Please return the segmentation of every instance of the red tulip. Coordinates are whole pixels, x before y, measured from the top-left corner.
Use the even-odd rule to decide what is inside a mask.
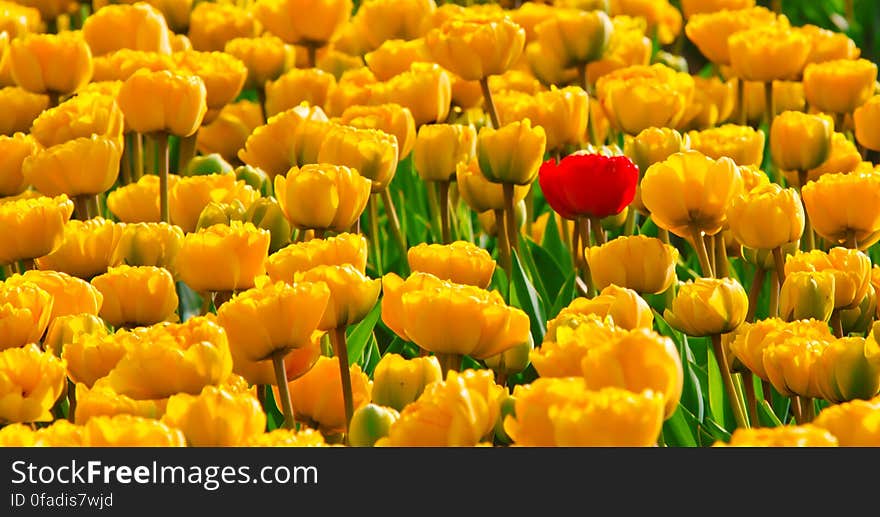
[[[557,164],[553,158],[543,163],[539,171],[539,183],[545,197],[551,208],[565,218],[572,219],[578,216],[600,218],[618,214],[631,203],[634,197],[639,177],[638,168],[627,156],[607,156],[596,154],[576,154],[565,157]]]

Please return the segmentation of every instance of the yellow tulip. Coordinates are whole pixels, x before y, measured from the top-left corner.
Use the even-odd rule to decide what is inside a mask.
[[[603,245],[590,247],[586,251],[586,258],[589,263],[593,284],[600,290],[612,285],[628,288],[642,294],[659,293],[666,291],[675,279],[675,266],[679,254],[677,249],[657,239],[640,235],[631,237],[622,236]]]
[[[480,169],[485,177],[492,183],[511,183],[517,185],[530,185],[536,177],[544,155],[547,141],[544,129],[539,126],[533,126],[527,118],[522,122],[515,122],[496,129],[484,126],[479,132],[477,142],[477,153]]]
[[[870,399],[880,391],[880,349],[872,333],[868,339],[860,337],[845,337],[831,342],[824,350],[816,366],[816,371],[818,386],[823,398],[835,404],[855,399]]]
[[[250,11],[236,5],[208,2],[210,3],[198,3],[192,11],[187,35],[192,44],[193,49],[200,51],[223,51],[227,42],[235,38],[247,38],[256,37],[260,31],[259,23]]]
[[[681,4],[682,12],[685,18],[689,18],[696,14],[708,13],[712,13],[724,10],[733,11],[751,8],[756,4],[755,0],[682,0]]]
[[[534,101],[538,108],[536,115],[532,121],[535,125],[539,125],[544,129],[546,136],[546,149],[551,150],[563,149],[567,145],[578,145],[584,140],[589,114],[589,96],[582,88],[572,86],[559,89],[552,87],[550,91],[534,93]]]
[[[712,159],[719,159],[725,156],[729,157],[738,165],[749,165],[760,166],[763,160],[764,145],[765,139],[764,133],[747,126],[739,126],[731,124],[701,131],[692,131],[688,133],[690,148],[701,152]]]
[[[808,58],[807,63],[820,63],[828,61],[843,59],[858,59],[861,52],[856,43],[844,33],[821,28],[815,25],[810,24],[806,24],[797,28],[811,40],[811,50]]]
[[[113,252],[120,239],[124,224],[97,217],[86,221],[72,220],[67,222],[64,227],[64,238],[62,244],[51,253],[36,259],[36,266],[42,270],[56,270],[84,279],[89,279],[94,276],[106,272],[110,264]]]
[[[397,75],[383,83],[377,83],[367,86],[366,98],[360,99],[362,103],[377,104],[395,103],[409,109],[418,128],[425,124],[445,121],[450,111],[450,105],[452,98],[452,90],[450,73],[434,63],[417,62],[410,65],[408,70]],[[359,100],[356,96],[353,101]]]
[[[488,211],[504,209],[505,203],[503,189],[503,185],[491,182],[485,177],[476,158],[468,162],[461,162],[456,167],[456,181],[461,197],[475,212],[482,213]],[[514,201],[515,205],[524,199],[531,185],[514,185]]]
[[[159,222],[161,219],[159,199],[159,179],[157,175],[148,174],[141,177],[137,182],[116,188],[107,195],[107,207],[119,221],[127,223]],[[168,179],[169,188],[172,192],[175,184],[179,180],[179,176],[171,174]]]
[[[138,335],[122,329],[113,334],[99,332],[95,333],[77,333],[71,341],[63,344],[61,357],[66,362],[68,375],[74,383],[81,383],[90,388],[100,379],[105,378],[119,363],[132,345],[140,339]]]
[[[247,357],[247,350],[233,345],[230,350],[232,356],[234,373],[240,375],[252,384],[277,385],[277,379],[275,375],[273,361],[269,359],[257,361],[252,360]],[[325,333],[316,331],[312,335],[308,344],[300,348],[293,349],[283,357],[288,382],[298,378],[308,372],[322,355],[322,338]]]
[[[339,116],[347,107],[358,104],[368,104],[373,96],[377,96],[385,90],[384,83],[379,83],[373,73],[366,66],[344,71],[338,79],[336,84],[328,93],[327,100],[323,108],[329,116]]]
[[[346,423],[341,376],[338,357],[329,358],[322,355],[311,370],[301,377],[289,383],[289,390],[293,404],[294,416],[301,421],[309,423],[313,427],[317,427],[326,434],[338,433],[344,430]],[[372,382],[361,370],[358,365],[352,365],[350,369],[352,389],[353,405],[355,410],[369,403],[371,398]],[[278,392],[275,387],[276,401]]]
[[[177,393],[198,394],[204,386],[211,385],[217,386],[231,376],[232,364],[227,337],[222,327],[205,317],[192,317],[184,323],[176,324],[166,323],[137,330],[138,339],[129,345],[127,352],[100,384],[105,385],[120,394],[138,400],[166,398]]]
[[[287,175],[275,175],[275,192],[283,212],[292,225],[301,229],[328,229],[338,232],[347,231],[355,222],[366,207],[372,183],[368,178],[362,176],[357,169],[342,165],[331,165],[322,163],[291,168]]]
[[[138,71],[127,79],[120,90],[117,100],[125,116],[126,122],[133,130],[144,134],[161,131],[182,137],[190,136],[199,128],[207,112],[205,83],[198,75],[180,75],[164,70],[159,72]],[[147,96],[152,100],[149,104],[142,102]]]
[[[682,25],[682,16],[677,7],[670,4],[668,0],[610,0],[610,8],[609,13],[613,16],[625,15],[644,18],[647,24],[647,28],[650,33],[655,34],[659,42],[664,45],[671,44],[681,31]]]
[[[40,32],[42,28],[42,20],[41,11],[34,6],[35,2],[22,2],[21,4],[10,2],[6,2],[3,6],[3,12],[2,21],[0,21],[0,31],[4,31],[8,33],[11,38],[20,37],[28,33]],[[41,2],[46,6],[53,2]]]
[[[113,186],[119,173],[119,165],[122,153],[122,140],[101,136],[93,135],[89,137],[80,137],[46,149],[38,151],[24,160],[22,166],[22,172],[26,180],[39,191],[47,195],[54,196],[65,194],[71,197],[96,195],[104,192]]]
[[[834,130],[834,124],[831,118],[823,115],[814,115],[791,111],[786,111],[775,117],[770,130],[770,138],[771,154],[774,163],[779,169],[805,171],[818,167],[827,159],[831,151],[832,137]]]
[[[670,418],[677,408],[683,386],[683,371],[678,352],[672,340],[647,329],[637,329],[614,341],[606,342],[598,346],[590,348],[581,362],[586,387],[595,391],[607,387],[618,387],[637,393],[647,390],[662,394],[665,402],[665,417]]]
[[[120,49],[94,58],[94,73],[93,82],[125,81],[142,68],[152,72],[165,71],[173,71],[175,66],[170,55],[131,49]],[[88,85],[83,89],[89,89]]]
[[[403,295],[409,292],[441,287],[448,284],[430,273],[423,273],[415,271],[405,280],[394,273],[388,273],[382,279],[382,285],[383,295],[381,301],[381,317],[386,326],[401,338],[407,341],[411,341],[405,330],[406,321],[404,315]]]
[[[85,334],[106,336],[109,332],[103,321],[95,315],[87,313],[58,316],[50,323],[43,341],[43,348],[58,356],[61,356],[64,346],[74,342],[81,335]]]
[[[266,424],[266,416],[256,397],[248,393],[234,393],[212,386],[206,386],[198,396],[182,393],[169,398],[166,411],[161,421],[173,428],[179,429],[185,434],[188,445],[196,447],[228,447],[241,446],[255,436],[264,432]]]
[[[461,374],[451,371],[445,381],[431,383],[416,401],[406,406],[400,413],[400,418],[390,427],[388,436],[379,440],[376,446],[406,447],[425,446],[474,446],[491,432],[500,414],[500,406],[498,400],[506,390],[493,383],[491,370],[468,370]]]
[[[611,284],[601,290],[598,296],[590,299],[581,297],[575,299],[560,312],[560,316],[566,314],[580,314],[585,315],[594,314],[602,318],[610,317],[615,325],[628,330],[639,328],[651,328],[653,321],[653,316],[650,306],[633,290]]]
[[[4,117],[0,118],[0,134],[7,135],[12,135],[17,132],[28,132],[33,121],[49,106],[49,96],[31,92],[19,87],[8,86],[0,89],[0,111],[4,112]]]
[[[350,264],[360,271],[365,272],[367,257],[368,245],[365,237],[361,235],[348,233],[343,233],[323,239],[315,239],[290,245],[269,256],[266,262],[266,268],[269,278],[274,282],[282,281],[288,283],[293,283],[295,274],[307,271],[319,265],[339,265]]]
[[[146,3],[110,5],[96,11],[86,19],[82,26],[82,35],[89,46],[93,55],[100,56],[122,48],[166,54],[171,54],[170,32],[164,17],[158,9]]]
[[[326,133],[331,127],[325,114],[319,107],[298,106],[269,118],[266,124],[257,128],[248,138],[243,149],[239,150],[238,156],[244,163],[261,169],[272,178],[280,174],[286,174],[292,166],[317,163],[318,152]]]
[[[833,133],[831,145],[831,149],[827,158],[822,164],[815,168],[808,170],[806,178],[807,182],[815,181],[826,174],[847,173],[856,171],[862,162],[860,153],[853,142],[848,139],[845,134],[838,132]],[[800,181],[797,171],[783,171],[786,180],[789,184],[794,185]]]
[[[276,80],[269,80],[265,82],[266,112],[269,117],[305,103],[312,106],[323,106],[326,102],[328,93],[336,84],[336,79],[332,74],[313,68],[307,69],[291,69],[282,75]]]
[[[786,276],[781,287],[779,307],[781,317],[787,321],[791,321],[811,318],[821,321],[828,321],[834,308],[835,294],[835,278],[833,274],[827,271],[798,271]]]
[[[180,279],[197,292],[218,291],[231,291],[252,288],[255,283],[255,278],[265,274],[264,262],[267,255],[270,238],[269,230],[258,229],[250,223],[233,221],[228,225],[216,225],[186,235],[175,260],[175,267]]]
[[[361,3],[357,13],[351,23],[358,26],[362,32],[368,50],[377,48],[385,41],[393,39],[412,40],[423,36],[431,28],[432,16],[436,9],[436,3],[432,0],[368,0]]]
[[[505,305],[503,300],[497,292],[490,292],[471,286],[448,284],[443,286],[408,292],[402,295],[404,330],[411,340],[425,350],[437,353],[469,355],[477,360],[493,356],[527,340],[529,329],[529,319],[523,311]],[[462,323],[451,328],[443,322],[456,321]]]
[[[82,314],[98,315],[103,302],[103,295],[88,283],[80,279],[58,271],[50,271],[30,270],[20,275],[14,275],[5,279],[5,285],[10,286],[30,283],[47,292],[52,297],[51,312],[49,318],[49,323],[59,317]]]
[[[80,92],[79,94],[55,107],[45,111],[35,119],[31,128],[31,136],[46,149],[79,138],[89,138],[93,135],[104,136],[110,139],[117,140],[122,136],[124,124],[123,115],[116,102],[114,96]]]
[[[19,132],[10,137],[4,135],[0,137],[0,196],[12,196],[22,193],[27,186],[22,170],[22,166],[25,159],[35,154],[38,149],[38,144],[31,136]]]
[[[825,349],[830,344],[824,341],[812,340],[805,338],[790,338],[780,342],[773,342],[763,350],[763,364],[768,377],[774,388],[781,394],[788,396],[818,397],[822,396],[818,386],[817,365]]]
[[[65,368],[64,362],[48,352],[42,352],[36,344],[31,344],[21,348],[12,348],[0,351],[0,422],[7,423],[44,421],[52,421],[51,410],[57,400],[64,391],[66,383]]]
[[[668,128],[648,127],[633,137],[625,137],[624,154],[632,159],[639,168],[641,174],[644,175],[648,168],[655,163],[664,161],[672,155],[689,149],[689,139],[674,129]]]
[[[694,96],[690,105],[686,110],[677,127],[683,130],[688,129],[705,131],[729,120],[736,106],[737,96],[737,81],[733,79],[723,81],[717,77],[706,78],[694,76],[695,85]]]
[[[413,148],[416,135],[414,119],[410,110],[395,103],[370,106],[351,106],[342,113],[339,122],[343,124],[361,129],[368,129],[379,130],[385,133],[392,135],[396,138],[398,151],[398,161],[405,159]]]
[[[635,65],[648,65],[652,54],[652,40],[646,34],[647,27],[643,19],[624,15],[612,16],[613,30],[605,52],[601,58],[586,65],[587,82],[591,85],[595,85],[599,78],[616,70]],[[552,67],[557,67],[557,56],[548,55],[542,59],[541,52],[535,52],[542,49],[527,49],[529,63],[532,70],[537,73],[541,66],[538,61],[545,61]],[[564,74],[576,71],[570,69]],[[547,82],[548,76],[541,81]],[[540,42],[535,42],[540,46]]]
[[[290,430],[281,428],[265,433],[254,436],[244,445],[254,447],[318,447],[327,446],[324,437],[319,431],[305,427],[298,431]]]
[[[846,243],[850,245],[866,240],[880,229],[880,212],[877,208],[877,203],[880,198],[880,173],[873,171],[832,174],[825,174],[816,181],[809,182],[802,190],[805,205],[815,231],[824,238],[835,244]],[[848,209],[840,209],[843,204],[847,205]]]
[[[587,11],[571,9],[559,9],[553,11],[551,16],[534,27],[534,35],[544,49],[560,58],[564,68],[572,66],[583,66],[602,57],[607,47],[614,28],[610,17],[603,10]]]
[[[275,36],[265,34],[259,37],[242,37],[229,39],[222,50],[240,60],[248,68],[248,77],[244,87],[248,89],[257,88],[262,88],[268,81],[276,79],[283,73],[285,66],[286,54],[284,42]]]
[[[706,58],[714,63],[722,65],[730,64],[731,60],[728,44],[728,38],[735,33],[751,28],[771,24],[777,22],[777,15],[765,7],[751,7],[753,8],[730,11],[726,10],[689,16],[685,31],[688,37]]]
[[[731,332],[744,322],[748,306],[748,298],[743,288],[736,280],[729,278],[719,279],[701,278],[694,281],[689,281],[681,285],[670,309],[664,310],[664,318],[675,328],[694,337],[707,336]]]
[[[773,249],[799,240],[803,234],[805,222],[804,212],[800,197],[794,188],[785,189],[777,184],[773,183],[758,187],[733,199],[727,211],[727,220],[733,235],[742,245],[756,249]]]
[[[877,424],[877,416],[880,411],[880,398],[874,398],[870,400],[856,400],[830,406],[822,410],[814,421],[813,424],[830,432],[838,439],[840,446],[851,447],[875,447],[880,445],[880,428]]]
[[[122,266],[111,267],[107,273],[94,277],[90,282],[105,297],[100,313],[101,318],[115,327],[150,325],[176,317],[178,298],[172,276],[166,269],[153,266]]]
[[[9,264],[22,259],[31,259],[50,254],[60,247],[64,239],[64,227],[73,212],[73,203],[64,195],[53,198],[45,197],[15,199],[11,201],[0,202],[0,222],[5,231],[0,232],[0,264]]]
[[[250,361],[262,361],[278,355],[282,356],[293,349],[306,347],[311,344],[311,337],[322,318],[330,297],[330,290],[326,285],[319,283],[300,283],[290,285],[279,282],[266,284],[239,294],[221,306],[217,313],[217,321],[226,330],[232,349],[242,349],[234,354]]]
[[[373,447],[378,440],[387,436],[390,430],[390,426],[399,419],[399,413],[395,409],[371,403],[358,409],[353,415],[350,424],[349,441],[350,446],[357,447]]]
[[[17,347],[21,347],[29,343],[38,342],[49,324],[52,311],[53,299],[50,293],[31,282],[18,282],[14,281],[0,283],[0,350]]]
[[[772,428],[740,428],[734,431],[728,443],[716,442],[712,447],[835,447],[839,445],[836,437],[826,430],[814,425],[807,424],[805,425],[788,425]]]
[[[9,52],[9,57],[12,76],[16,83],[23,88],[33,93],[69,94],[77,91],[91,80],[93,72],[92,53],[88,45],[80,32],[63,32],[59,34],[31,34],[11,42]]]
[[[484,18],[451,19],[426,34],[425,41],[432,59],[440,65],[466,80],[482,80],[489,76],[503,73],[515,63],[522,52],[525,42],[525,31],[508,17],[489,16]]]
[[[472,125],[449,124],[427,124],[420,127],[414,144],[413,163],[420,177],[426,181],[449,181],[454,174],[459,163],[466,163],[476,156],[476,146],[477,134],[475,129]]]
[[[249,73],[243,62],[232,56],[223,52],[201,52],[188,50],[181,52],[177,52],[172,56],[179,70],[184,73],[189,73],[198,77],[203,81],[206,92],[205,100],[207,109],[204,119],[204,123],[209,123],[214,120],[222,107],[236,99],[241,91]]]
[[[447,245],[422,243],[409,249],[407,255],[409,265],[411,270],[429,273],[443,280],[447,280],[455,283],[471,285],[485,289],[489,284],[492,278],[496,264],[487,251],[466,241],[457,241]]]
[[[395,136],[377,130],[371,129],[359,129],[349,126],[335,125],[326,132],[317,157],[317,163],[325,163],[349,167],[355,170],[362,176],[371,180],[373,192],[380,192],[386,188],[395,174],[398,161],[398,144]]]
[[[401,411],[409,404],[417,400],[429,384],[436,382],[442,382],[442,374],[440,364],[436,357],[432,356],[421,357],[408,360],[397,354],[386,354],[376,365],[373,376],[372,399],[374,403]]]
[[[365,54],[364,61],[379,81],[387,81],[393,77],[409,70],[412,63],[421,62],[430,62],[430,57],[423,37],[408,41],[399,39],[392,39],[384,41],[378,48]]]
[[[238,158],[238,151],[244,148],[248,137],[258,127],[264,124],[262,109],[259,104],[245,100],[223,106],[215,120],[201,128],[198,133],[196,147],[204,155],[216,153],[229,162],[235,162]]]
[[[157,420],[131,415],[123,414],[112,416],[98,416],[90,419],[84,424],[83,439],[83,446],[92,447],[186,447],[186,439],[182,431],[171,427]]]
[[[847,59],[843,59],[807,65],[803,74],[803,82],[806,99],[812,107],[824,112],[845,114],[864,104],[874,94],[877,77],[877,64],[864,59],[853,60]]]
[[[89,389],[85,384],[76,384],[76,398],[75,421],[78,426],[82,426],[92,418],[101,416],[108,417],[119,415],[128,415],[145,418],[158,419],[164,414],[167,400],[136,400],[120,395],[105,387]]]
[[[798,271],[828,271],[834,275],[835,279],[835,309],[847,309],[856,307],[864,298],[870,285],[871,275],[871,263],[867,255],[858,250],[852,250],[840,247],[834,247],[826,253],[820,250],[813,250],[809,252],[798,252],[787,259],[785,265],[785,272],[786,276]]]
[[[731,159],[724,157],[716,161],[697,151],[686,151],[671,155],[667,160],[650,165],[643,178],[641,184],[641,199],[657,225],[677,235],[687,238],[700,232],[713,235],[719,232],[726,222],[726,210],[732,200],[743,191],[743,176]]]
[[[614,71],[600,78],[596,85],[596,96],[615,127],[627,134],[634,135],[649,127],[676,127],[685,113],[686,108],[692,99],[695,86],[694,80],[690,75],[678,72],[659,63],[651,66],[632,66]]]
[[[351,16],[353,6],[351,0],[258,0],[253,7],[254,16],[269,32],[279,37],[289,44],[304,44],[322,46],[336,39]]]
[[[541,377],[573,377],[582,375],[581,361],[592,348],[607,342],[615,341],[625,333],[624,329],[617,327],[610,318],[594,314],[583,314],[570,311],[564,311],[548,323],[548,332],[542,345],[529,352],[529,359]]]
[[[800,32],[786,25],[774,24],[747,29],[735,33],[728,38],[731,65],[736,76],[743,80],[749,81],[770,82],[776,80],[795,80],[801,75],[810,51],[810,40]]]
[[[880,150],[880,132],[877,128],[880,121],[880,95],[874,95],[861,106],[855,109],[853,115],[856,140],[863,146],[872,150]]]
[[[245,208],[260,197],[260,192],[254,189],[243,180],[237,180],[233,174],[219,174],[199,175],[181,178],[170,188],[169,199],[171,222],[180,227],[186,232],[196,232],[199,215],[210,202],[229,204],[239,201]]]
[[[351,264],[341,265],[322,265],[316,266],[304,272],[294,274],[294,282],[324,282],[330,288],[330,297],[322,318],[318,326],[318,330],[327,330],[343,328],[358,323],[370,312],[377,302],[381,290],[382,284],[380,279],[372,280]]]

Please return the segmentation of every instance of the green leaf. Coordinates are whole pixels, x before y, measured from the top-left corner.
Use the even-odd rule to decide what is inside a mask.
[[[472,369],[478,370],[485,369],[484,365],[472,358],[466,355],[462,357],[461,370]]]
[[[536,343],[542,343],[546,330],[546,322],[545,313],[540,296],[529,280],[524,269],[518,253],[514,250],[512,254],[513,265],[512,280],[510,287],[510,305],[522,309],[530,318],[532,337]]]
[[[778,427],[784,425],[776,415],[773,410],[769,402],[763,399],[757,406],[760,424],[767,427]]]
[[[559,291],[554,302],[551,307],[550,311],[546,315],[548,320],[554,318],[560,313],[562,309],[569,305],[577,296],[576,285],[576,277],[577,273],[575,271],[571,271]]]
[[[371,339],[375,342],[373,334],[373,329],[378,321],[381,310],[381,304],[376,304],[367,316],[360,322],[354,326],[349,328],[346,344],[347,344],[349,365],[355,364],[362,356]]]
[[[725,413],[724,409],[725,401],[725,390],[723,381],[720,370],[713,351],[712,347],[707,347],[707,357],[708,383],[709,403],[711,416],[716,422],[720,422],[722,426],[726,426]]]
[[[496,290],[506,301],[509,297],[508,295],[509,289],[509,283],[504,270],[500,267],[496,267],[489,285],[489,291]]]
[[[257,390],[264,390],[265,400],[264,410],[267,417],[267,431],[269,431],[280,428],[284,426],[284,416],[277,406],[274,399],[274,391],[271,385],[257,385]]]
[[[371,379],[376,366],[380,360],[382,355],[378,347],[375,333],[372,333],[369,345],[365,350],[363,364],[361,365],[364,372],[365,372]]]
[[[698,421],[703,421],[704,417],[705,405],[700,382],[693,364],[694,355],[688,343],[687,336],[680,333],[671,327],[655,309],[654,314],[655,323],[658,333],[670,337],[676,345],[680,356],[684,377],[683,388],[681,398],[681,404],[688,408],[695,416]]]
[[[710,417],[708,417],[703,421],[706,431],[716,440],[720,440],[726,442],[730,440],[731,433],[722,427]]]
[[[546,291],[544,296],[545,306],[551,306],[556,297],[566,280],[566,271],[574,271],[571,269],[565,270],[561,268],[551,254],[546,250],[530,240],[526,240],[532,257],[534,266],[533,277],[540,278]]]
[[[555,215],[551,211],[545,230],[541,246],[554,260],[561,271],[569,271],[573,269],[573,264],[571,254],[568,248],[564,243],[561,237],[561,233],[556,221]]]
[[[202,304],[202,297],[183,282],[179,281],[175,283],[179,302],[178,307],[178,314],[181,321],[185,321],[194,316],[198,316],[201,312]]]
[[[534,287],[539,296],[544,307],[551,305],[553,300],[548,298],[550,292],[544,283],[544,276],[537,266],[531,253],[531,247],[528,239],[524,239],[521,246],[520,255],[523,264],[528,278]]]
[[[697,441],[687,420],[681,405],[670,418],[663,423],[663,435],[667,445],[681,447],[697,447]]]

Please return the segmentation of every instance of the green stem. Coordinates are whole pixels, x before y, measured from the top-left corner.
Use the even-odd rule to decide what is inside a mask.
[[[830,324],[835,337],[839,338],[843,338],[844,334],[842,326],[841,313],[841,309],[835,308],[832,312],[830,319]]]
[[[136,182],[143,176],[145,171],[144,154],[144,136],[139,133],[132,133],[133,151],[133,174],[132,181]]]
[[[721,338],[720,334],[713,334],[711,337],[715,358],[721,372],[726,391],[732,407],[737,426],[741,428],[748,428],[749,426],[737,391],[732,378],[728,365],[725,352],[721,342]]]
[[[790,397],[791,401],[791,409],[795,419],[796,424],[801,425],[804,423],[803,409],[801,404],[802,400],[800,396],[795,395]]]
[[[75,415],[77,406],[76,391],[76,387],[74,383],[69,379],[67,380],[68,412],[68,421],[75,424]]]
[[[442,181],[437,183],[439,194],[439,210],[441,225],[442,240],[445,245],[451,243],[451,235],[449,218],[450,214],[449,197],[449,187],[450,185],[448,181]]]
[[[525,230],[527,235],[532,236],[532,229],[534,218],[534,187],[530,186],[527,192],[524,200],[525,206]]]
[[[505,214],[507,218],[507,223],[506,223],[509,241],[512,250],[519,251],[518,240],[519,234],[516,222],[516,216],[514,200],[514,191],[515,185],[511,183],[503,183],[503,189],[505,208]]]
[[[802,411],[802,415],[805,423],[811,423],[815,416],[814,405],[813,398],[809,397],[801,397],[802,403],[801,407]]]
[[[772,278],[772,283],[770,293],[769,304],[768,317],[777,317],[779,314],[779,297],[780,293],[781,285],[779,281],[779,276],[775,275]]]
[[[765,122],[769,130],[775,117],[775,106],[773,92],[773,81],[764,82],[765,104]]]
[[[461,370],[462,358],[462,354],[448,353],[439,353],[441,354],[436,354],[440,363],[442,372],[442,376],[445,380],[449,371],[454,371],[458,372]]]
[[[759,298],[763,287],[766,271],[763,267],[757,266],[756,270],[749,289],[749,304],[746,321],[751,323],[755,321],[756,312]]]
[[[739,88],[739,108],[740,108],[738,124],[744,126],[748,124],[747,95],[746,92],[746,81],[740,77],[738,84]]]
[[[757,410],[757,401],[754,383],[754,377],[752,372],[749,371],[742,374],[750,423],[752,427],[760,427]]]
[[[81,221],[85,221],[89,219],[87,196],[81,195],[79,196],[74,196],[73,200],[74,202],[74,214],[75,218]]]
[[[294,413],[287,380],[286,366],[284,360],[287,351],[273,354],[272,359],[276,380],[279,390],[279,396],[285,420],[285,428],[290,429],[295,429]]]
[[[132,133],[127,133],[123,135],[124,141],[124,145],[121,159],[120,182],[120,186],[124,186],[132,183],[133,165],[132,167],[133,159]]]
[[[86,204],[90,218],[98,217],[102,216],[101,210],[101,206],[99,195],[94,195],[86,197]]]
[[[160,132],[155,134],[155,139],[159,155],[160,202],[160,208],[161,222],[170,223],[170,217],[168,192],[169,188],[168,184],[169,178],[169,159],[168,136],[165,132]]]
[[[375,265],[377,271],[380,276],[384,274],[383,271],[381,251],[381,240],[379,232],[379,212],[378,208],[379,198],[379,194],[372,194],[368,200],[369,222],[370,227],[369,236],[370,243],[372,244]]]
[[[638,214],[637,211],[630,207],[628,210],[627,215],[624,226],[623,235],[627,236],[631,236],[634,234],[637,223]]]
[[[814,234],[808,213],[804,205],[804,218],[805,222],[803,234],[804,240],[801,250],[810,251],[815,249],[815,239]],[[801,193],[804,186],[806,185],[808,176],[808,171],[798,171],[798,191],[801,196],[802,204],[803,202],[803,197]]]
[[[714,275],[701,231],[697,230],[692,230],[692,244],[696,250],[701,268],[702,275],[707,278],[712,278]]]
[[[601,246],[607,242],[607,238],[603,226],[602,228],[601,219],[597,217],[590,217],[590,224],[592,231],[594,237],[597,245]]]
[[[848,231],[847,233],[846,240],[845,244],[847,248],[857,250],[859,249],[858,241],[854,231]]]
[[[351,380],[348,358],[348,354],[346,340],[346,328],[342,326],[331,331],[331,341],[333,346],[334,354],[338,359],[342,386],[342,392],[345,410],[345,426],[346,442],[349,432],[349,426],[353,413],[353,400]]]
[[[389,189],[387,188],[382,190],[381,194],[386,214],[389,220],[392,232],[401,252],[401,256],[405,258],[407,255],[407,247],[406,240],[402,232],[400,222]],[[403,264],[407,263],[404,259]]]
[[[500,123],[496,108],[488,82],[488,77],[483,77],[480,81],[481,88],[485,103],[486,111],[489,113],[493,128],[497,129],[500,128]]]
[[[304,45],[307,51],[307,62],[309,68],[315,68],[317,60],[317,51],[319,47],[319,44],[315,42],[306,42]]]
[[[496,233],[498,241],[499,260],[506,273],[509,282],[512,277],[512,256],[506,224],[506,220],[504,216],[504,211],[496,209],[494,212],[496,225]]]
[[[149,135],[144,135],[144,141],[143,145],[144,149],[144,174],[154,174],[158,173],[157,162],[156,140],[147,136]]]
[[[587,297],[591,298],[595,296],[596,290],[592,280],[590,267],[583,250],[590,245],[590,222],[587,218],[581,217],[577,217],[577,229],[581,242],[581,246],[579,250],[581,257],[580,263],[583,271],[583,279],[587,286]]]
[[[714,236],[713,235],[714,247],[713,253],[715,260],[713,268],[719,278],[724,278],[729,277],[729,264],[727,254],[727,250],[723,234],[720,232]]]
[[[186,169],[191,160],[196,156],[196,144],[199,131],[197,128],[196,132],[189,136],[180,138],[179,141],[177,171],[178,174],[182,174]]]
[[[784,283],[785,275],[784,269],[785,261],[782,252],[781,247],[777,247],[772,250],[775,265],[777,280],[780,286]]]

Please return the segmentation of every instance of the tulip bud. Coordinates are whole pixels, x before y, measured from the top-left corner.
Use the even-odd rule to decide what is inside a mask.
[[[643,294],[663,292],[670,287],[675,279],[675,265],[678,258],[678,250],[658,239],[644,236],[618,237],[602,246],[590,247],[586,249],[586,257],[589,263],[592,278],[595,286],[601,289],[613,284],[631,289]],[[641,256],[640,260],[633,259]]]
[[[816,366],[816,371],[819,388],[823,398],[834,404],[855,399],[870,399],[880,391],[880,348],[872,336],[867,339],[859,337],[848,337],[834,341],[826,347]]]
[[[495,439],[502,444],[509,444],[513,441],[504,428],[504,422],[508,417],[512,419],[516,419],[515,408],[516,399],[508,393],[503,396],[503,400],[500,404],[500,414],[498,419],[496,422],[494,432]]]
[[[527,341],[515,346],[500,354],[486,358],[484,362],[488,368],[492,369],[496,374],[507,376],[519,373],[525,370],[530,363],[529,358],[529,354],[534,348],[534,339],[530,333]]]
[[[271,234],[271,238],[269,252],[273,253],[283,248],[289,244],[292,231],[289,223],[285,217],[278,201],[271,197],[262,197],[251,204],[244,216],[243,220],[252,223],[258,228],[269,230]]]
[[[234,200],[230,203],[225,203],[209,202],[202,211],[199,217],[196,227],[196,231],[218,224],[228,225],[231,220],[243,221],[246,209],[242,203],[238,200]]]
[[[689,140],[674,129],[666,128],[651,127],[642,131],[634,137],[625,138],[625,146],[624,153],[634,161],[643,175],[648,168],[655,163],[666,160],[672,154],[689,149]]]
[[[664,310],[664,317],[671,326],[691,336],[697,337],[730,332],[743,323],[748,307],[748,298],[743,288],[736,280],[729,278],[719,279],[701,278],[694,281],[689,281],[681,285],[670,309]]]
[[[379,362],[374,370],[372,400],[377,404],[401,411],[408,404],[416,400],[422,393],[427,385],[442,380],[442,372],[436,356],[426,356],[408,360],[397,354],[386,354]]]
[[[867,293],[860,304],[856,308],[840,311],[841,323],[844,336],[854,333],[863,334],[867,332],[873,320],[877,305],[877,300],[875,288],[871,285],[868,289]]]
[[[214,174],[230,174],[234,172],[233,168],[219,153],[213,153],[206,155],[200,155],[191,159],[184,171],[183,170],[181,176],[207,175]]]
[[[786,276],[781,288],[780,301],[780,317],[786,321],[793,321],[811,318],[820,321],[828,321],[834,308],[835,279],[832,273],[825,271],[820,272],[800,271]]]
[[[873,150],[880,150],[880,95],[875,95],[869,99],[861,106],[856,109],[853,113],[856,140],[864,147]]]
[[[237,180],[242,180],[253,189],[259,191],[263,197],[272,196],[272,183],[267,174],[262,169],[248,165],[243,165],[235,168],[234,173]]]
[[[108,335],[108,330],[104,323],[98,316],[90,314],[85,313],[81,314],[73,314],[57,317],[49,325],[43,344],[44,349],[52,351],[56,356],[60,356],[65,345],[69,344],[75,341],[79,335],[83,334],[98,335]]]
[[[825,161],[830,153],[834,128],[834,123],[830,117],[823,115],[814,115],[793,111],[787,111],[775,116],[770,131],[770,145],[773,162],[779,169],[788,170],[807,171],[817,167]]]
[[[512,183],[516,185],[529,185],[536,178],[546,147],[546,134],[541,126],[534,126],[526,119],[521,122],[514,122],[497,129],[486,127],[481,128],[478,134],[477,151],[480,169],[485,177],[492,183]]]
[[[392,424],[398,420],[400,414],[394,409],[370,403],[355,411],[349,425],[349,444],[354,447],[373,447],[376,441],[388,435]]]
[[[838,439],[840,446],[873,447],[880,445],[880,428],[876,424],[877,413],[880,408],[880,402],[876,398],[868,401],[858,400],[830,406],[821,411],[814,421],[815,425],[828,430]]]
[[[866,102],[874,92],[877,79],[877,65],[865,59],[852,60],[848,59],[841,59],[815,64],[811,64],[806,67],[803,74],[803,82],[806,99],[810,105],[823,112],[845,114],[849,113]]]
[[[732,234],[740,243],[749,248],[774,249],[790,242],[798,241],[803,233],[805,224],[804,212],[800,197],[795,189],[785,189],[774,183],[756,188],[733,199],[726,213]]]

